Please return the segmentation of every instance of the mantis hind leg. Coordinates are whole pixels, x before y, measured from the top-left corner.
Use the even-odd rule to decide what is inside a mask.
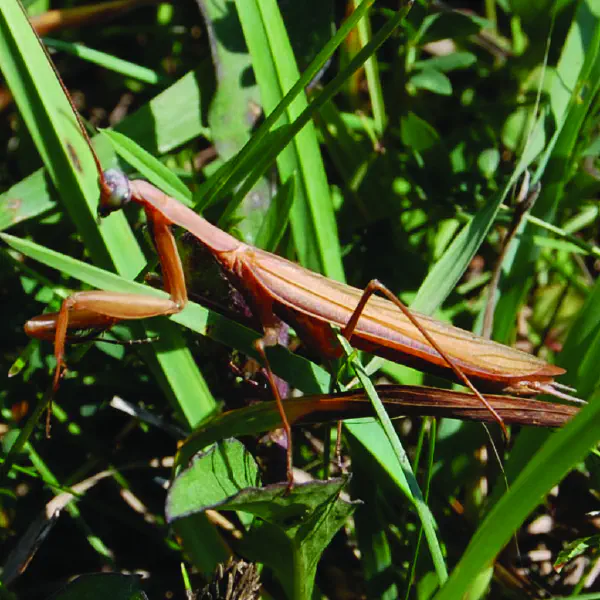
[[[501,428],[505,438],[508,439],[508,433],[503,419],[484,397],[476,388],[465,374],[454,362],[429,333],[405,304],[383,284],[377,280],[372,280],[368,284],[351,317],[342,331],[342,335],[350,341],[359,319],[369,299],[374,293],[379,292],[396,305],[398,308],[407,318],[420,332],[427,341],[439,354],[462,383],[472,391],[491,414]]]

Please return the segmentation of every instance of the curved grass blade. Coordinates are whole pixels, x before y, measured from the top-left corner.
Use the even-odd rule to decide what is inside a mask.
[[[352,354],[352,350],[349,343],[339,334],[338,339],[342,345],[370,401],[377,416],[378,422],[371,424],[368,428],[358,427],[352,423],[347,423],[346,428],[356,440],[360,440],[365,449],[369,451],[413,505],[415,510],[419,516],[440,584],[446,581],[448,574],[441,547],[436,532],[437,527],[433,516],[424,498],[414,474],[410,461],[392,424],[389,416],[374,386],[357,356]],[[380,434],[382,429],[386,437]]]
[[[172,196],[184,204],[190,206],[192,194],[185,184],[167,167],[155,157],[122,133],[112,130],[104,130],[101,134],[107,137],[115,150],[125,161],[133,167],[144,177],[158,185],[166,194]]]

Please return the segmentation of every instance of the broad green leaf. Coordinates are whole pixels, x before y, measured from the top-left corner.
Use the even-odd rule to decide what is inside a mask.
[[[462,51],[458,51],[453,53],[441,56],[437,56],[424,60],[416,61],[413,66],[416,69],[434,69],[443,72],[447,72],[459,69],[465,69],[476,63],[477,59],[476,55],[470,52]]]
[[[425,68],[415,75],[411,76],[407,84],[410,88],[427,90],[440,95],[448,96],[452,94],[452,85],[450,79],[440,71],[430,68]]]
[[[256,462],[239,441],[225,440],[195,457],[189,467],[177,475],[169,491],[166,509],[167,521],[173,522],[210,509],[239,510],[260,517],[253,523],[249,536],[261,538],[262,543],[254,546],[258,562],[264,562],[276,571],[290,598],[307,600],[311,597],[317,565],[321,555],[335,534],[354,510],[354,504],[339,498],[346,481],[338,479],[297,484],[289,491],[286,483],[261,487]]]
[[[489,148],[483,151],[482,151],[478,158],[478,166],[483,176],[488,179],[492,179],[496,173],[501,159],[499,151],[495,148]]]
[[[248,488],[258,488],[261,483],[257,465],[253,457],[238,440],[230,439],[214,445],[207,450],[193,457],[191,465],[176,476],[169,490],[166,508],[167,520],[171,522],[205,510],[220,507],[226,500]]]

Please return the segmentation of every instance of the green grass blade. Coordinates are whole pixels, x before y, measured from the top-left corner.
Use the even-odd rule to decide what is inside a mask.
[[[145,264],[142,253],[123,214],[118,214],[98,226],[96,219],[96,210],[99,194],[96,164],[65,94],[47,58],[18,3],[11,0],[0,4],[0,65],[30,132],[61,198],[95,263],[107,268],[113,268],[129,278],[137,275]],[[183,412],[194,415],[192,425],[204,416],[203,409],[216,406],[205,385],[193,388],[202,378],[190,355],[185,359],[185,344],[176,329],[172,329],[167,337],[174,343],[174,348],[182,348],[179,363],[172,361],[173,354],[163,350],[156,357],[162,373],[157,376],[162,380],[187,382],[174,389],[170,387],[164,391],[173,398],[175,392],[185,394],[176,401],[188,406]],[[178,379],[185,365],[186,376]],[[203,401],[197,402],[198,394],[202,395]]]
[[[384,131],[387,120],[377,58],[374,54],[365,61],[365,69],[375,128],[378,135],[382,135]],[[368,14],[358,22],[357,29],[360,42],[362,47],[366,46],[371,39],[372,34],[369,16]],[[359,0],[353,0],[355,10],[359,4]]]
[[[106,130],[101,133],[108,137],[116,152],[129,164],[133,167],[144,177],[151,181],[158,181],[162,190],[168,195],[187,205],[191,205],[191,199],[192,195],[190,191],[176,175],[167,167],[151,154],[147,152],[125,135],[113,130]]]
[[[374,386],[359,360],[354,356],[350,361],[375,410],[379,422],[365,426],[364,420],[361,424],[348,422],[344,424],[347,429],[380,463],[405,496],[411,501],[421,521],[427,542],[440,584],[444,583],[448,575],[440,543],[437,537],[435,520],[424,499],[412,469],[410,462],[384,406],[376,391]],[[349,357],[352,353],[352,349],[347,341],[341,335],[337,336]],[[385,441],[381,435],[382,428],[385,435]]]
[[[154,71],[147,68],[116,57],[98,50],[76,43],[66,42],[45,37],[43,41],[49,47],[71,54],[91,63],[96,64],[106,69],[119,73],[136,80],[153,85],[164,85],[168,83],[167,79]]]
[[[296,193],[290,220],[296,249],[300,264],[339,280],[344,279],[337,229],[324,168],[313,123],[308,123],[293,139],[291,145],[282,151],[277,160],[281,181],[285,183],[293,175],[296,179]],[[277,4],[274,0],[243,0],[236,3],[247,43],[253,59],[253,66],[261,91],[261,98],[266,115],[271,113],[300,77],[292,49]],[[298,93],[277,122],[279,126],[292,123],[308,105],[304,93]]]
[[[287,228],[289,221],[294,198],[295,179],[293,175],[280,187],[264,217],[264,219],[256,236],[255,243],[256,246],[269,252],[275,252]]]
[[[473,537],[467,549],[442,590],[435,596],[436,600],[450,600],[465,597],[473,581],[493,561],[527,517],[543,499],[546,494],[576,465],[586,456],[590,449],[600,438],[597,424],[600,417],[600,402],[593,402],[583,408],[579,414],[561,430],[553,434],[531,461],[526,466],[509,490],[490,512]]]
[[[454,288],[466,270],[473,257],[478,250],[494,221],[502,202],[507,195],[512,185],[513,177],[502,193],[498,193],[462,230],[448,248],[442,257],[433,267],[420,287],[417,295],[410,307],[426,314],[431,314],[440,306]]]
[[[599,376],[597,366],[600,362],[600,309],[600,279],[598,279],[589,294],[587,301],[580,311],[577,318],[571,327],[562,352],[560,356],[560,364],[568,370],[563,379],[567,385],[577,386],[577,392],[582,398],[587,399],[593,394],[599,383]]]
[[[19,4],[13,0],[8,0],[0,5],[0,67],[41,156],[70,216],[77,227],[95,262],[106,267],[114,265],[120,273],[131,276],[139,271],[143,262],[143,258],[123,216],[100,230],[96,224],[96,208],[98,200],[97,170],[89,149],[62,89]]]

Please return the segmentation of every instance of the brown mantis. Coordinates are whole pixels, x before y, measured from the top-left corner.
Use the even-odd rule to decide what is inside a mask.
[[[26,332],[31,336],[54,340],[57,363],[53,385],[57,389],[64,367],[65,342],[69,330],[110,327],[120,320],[145,318],[173,314],[182,310],[187,302],[187,291],[181,262],[170,226],[176,225],[187,230],[209,249],[231,282],[242,294],[262,325],[265,334],[255,344],[265,364],[270,384],[288,438],[287,473],[291,482],[291,429],[264,349],[277,343],[280,319],[292,325],[302,340],[326,358],[338,358],[342,353],[331,325],[338,326],[355,347],[386,358],[454,379],[467,385],[505,431],[503,418],[477,389],[474,383],[489,391],[531,395],[542,392],[561,397],[560,386],[553,379],[565,371],[527,353],[482,338],[424,315],[413,313],[379,282],[373,280],[364,291],[328,279],[280,257],[243,243],[211,224],[193,211],[147,182],[140,180],[130,181],[120,172],[112,170],[100,175],[101,196],[98,215],[106,216],[131,201],[142,206],[151,225],[168,298],[98,291],[78,292],[63,301],[60,312],[34,318],[25,325]],[[373,297],[375,291],[383,293],[387,298]]]
[[[364,291],[333,281],[275,255],[243,243],[211,224],[193,211],[145,181],[129,181],[123,174],[113,171],[102,173],[98,158],[94,155],[98,170],[101,194],[99,214],[104,217],[132,201],[144,208],[154,236],[168,298],[97,291],[75,293],[63,302],[59,313],[37,317],[27,323],[26,330],[30,336],[54,340],[57,364],[52,387],[57,390],[64,367],[65,344],[69,331],[94,328],[107,328],[122,320],[174,314],[182,310],[187,302],[186,283],[170,226],[177,225],[188,231],[209,249],[235,287],[241,292],[263,328],[264,334],[255,344],[266,366],[270,384],[288,437],[288,478],[291,478],[291,429],[264,350],[277,343],[280,320],[290,323],[304,342],[326,358],[336,358],[343,354],[331,325],[340,327],[344,336],[352,341],[355,347],[389,359],[455,379],[468,387],[504,430],[503,418],[473,384],[485,390],[531,395],[544,392],[560,396],[559,385],[553,379],[565,371],[528,354],[484,339],[426,316],[411,313],[393,294],[378,282],[372,281]],[[388,298],[373,297],[377,290]]]

